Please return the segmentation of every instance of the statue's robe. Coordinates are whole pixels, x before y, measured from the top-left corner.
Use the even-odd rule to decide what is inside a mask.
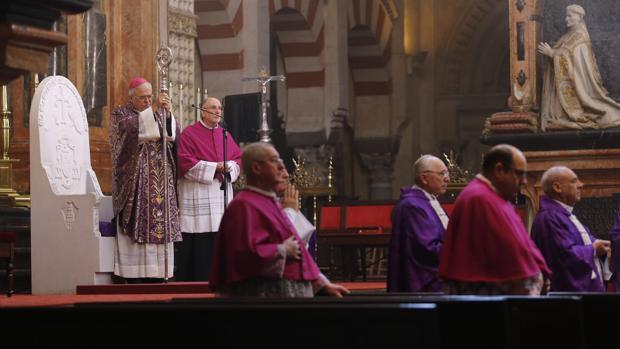
[[[543,86],[541,108],[542,129],[545,130],[550,123],[554,124],[562,128],[581,129],[591,128],[596,129],[620,126],[620,105],[608,96],[608,92],[603,86],[602,80],[591,45],[590,37],[585,24],[581,23],[573,26],[554,46],[554,55],[549,66],[545,71],[543,78]]]

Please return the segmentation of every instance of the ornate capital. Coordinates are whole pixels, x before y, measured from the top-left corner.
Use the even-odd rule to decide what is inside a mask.
[[[360,156],[362,163],[368,170],[370,181],[370,185],[377,184],[383,184],[390,183],[390,186],[394,178],[393,173],[393,167],[394,161],[392,153],[377,153],[361,153]]]

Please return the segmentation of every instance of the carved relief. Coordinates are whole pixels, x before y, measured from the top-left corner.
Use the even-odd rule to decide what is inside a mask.
[[[65,226],[69,232],[70,231],[72,230],[73,223],[75,222],[77,214],[78,208],[75,204],[74,202],[70,201],[66,203],[66,204],[61,210],[61,214],[62,214]]]
[[[68,79],[56,76],[55,79],[48,82],[38,94],[40,99],[37,107],[38,113],[37,117],[40,136],[41,163],[46,172],[51,188],[56,195],[66,194],[73,194],[80,191],[80,184],[84,176],[81,171],[83,166],[90,166],[89,153],[88,126],[85,110],[80,95]]]
[[[46,85],[41,98],[41,107],[39,111],[38,121],[38,125],[46,131],[60,127],[70,127],[80,135],[87,134],[88,126],[83,105],[80,96],[76,90],[69,87],[63,82],[57,80]],[[47,113],[52,115],[46,117]]]
[[[59,183],[64,189],[71,189],[73,185],[79,182],[80,176],[80,167],[76,160],[76,147],[69,138],[64,137],[59,139],[56,148],[56,156],[54,172],[56,174],[54,181]]]

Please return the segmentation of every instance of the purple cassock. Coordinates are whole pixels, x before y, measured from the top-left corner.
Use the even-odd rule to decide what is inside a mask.
[[[442,247],[445,230],[439,217],[431,205],[430,201],[423,191],[409,187],[401,188],[401,197],[394,209],[392,216],[392,233],[388,256],[388,292],[442,292],[442,284],[437,275],[437,271],[439,263],[439,254]]]
[[[580,233],[570,218],[571,214],[568,210],[557,202],[543,195],[540,200],[540,209],[534,220],[531,231],[532,238],[542,253],[553,274],[551,280],[551,291],[570,292],[604,292],[603,282],[595,264],[594,249],[592,245],[585,245]],[[587,233],[590,237],[591,241],[595,240],[586,227]],[[594,272],[595,278],[592,278]]]
[[[615,224],[609,232],[609,238],[611,242],[611,255],[610,268],[613,273],[611,280],[614,286],[615,292],[620,292],[620,211],[616,218]]]

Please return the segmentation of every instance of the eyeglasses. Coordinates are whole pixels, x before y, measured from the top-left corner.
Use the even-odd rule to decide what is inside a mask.
[[[447,177],[449,175],[449,171],[445,170],[441,171],[437,171],[427,170],[422,172],[425,173],[433,173],[439,175],[441,177]]]
[[[142,96],[133,96],[143,102],[147,100],[151,100],[152,99],[152,95],[146,95]]]
[[[223,107],[221,106],[211,105],[213,106],[208,106],[205,108],[203,109],[210,109],[214,110],[213,109],[222,111],[223,109]]]

